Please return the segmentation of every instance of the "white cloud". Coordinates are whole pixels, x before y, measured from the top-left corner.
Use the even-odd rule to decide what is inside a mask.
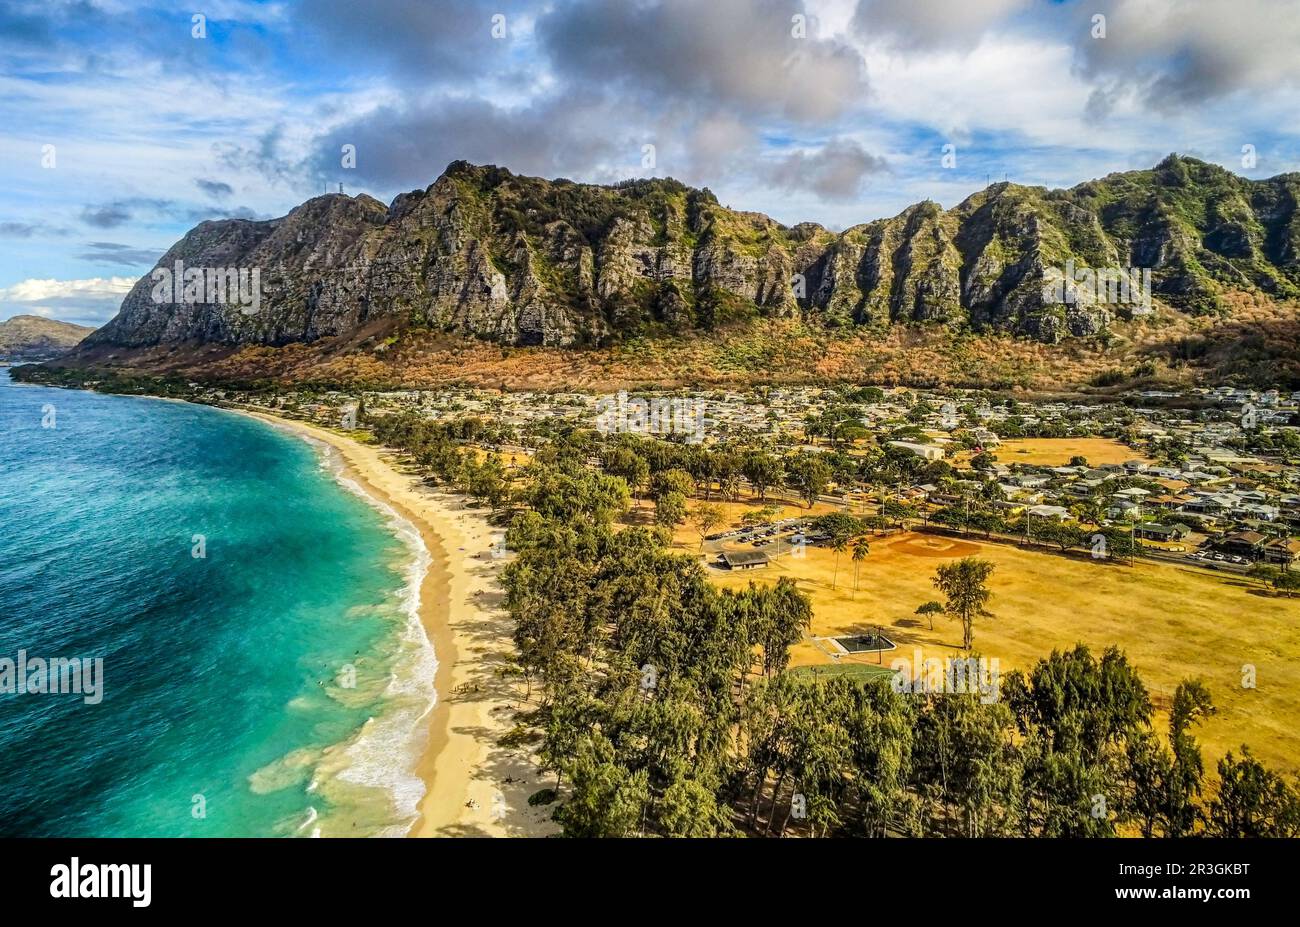
[[[83,324],[97,326],[103,324],[115,314],[124,296],[136,282],[135,278],[114,276],[108,277],[66,280],[28,278],[6,288],[0,288],[0,319],[22,314],[29,314]]]
[[[0,288],[0,302],[45,302],[50,300],[72,298],[94,298],[123,297],[137,281],[133,278],[115,276],[110,277],[75,280],[27,279],[7,288]]]
[[[871,104],[894,120],[922,122],[941,132],[967,135],[973,132],[1015,131],[1034,141],[1075,145],[1081,143],[1081,117],[1091,89],[1069,72],[1073,53],[1068,46],[1012,36],[990,36],[977,48],[967,53],[948,50],[900,53],[874,48],[867,58],[869,78],[875,91]]]

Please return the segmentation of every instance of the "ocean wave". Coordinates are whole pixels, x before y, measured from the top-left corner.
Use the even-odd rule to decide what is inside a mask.
[[[319,814],[317,810],[314,806],[309,806],[307,817],[297,829],[297,832],[300,833],[313,825],[319,819]],[[310,837],[321,837],[321,829],[318,827],[314,827],[310,833]]]
[[[388,503],[372,495],[346,473],[340,456],[335,448],[310,436],[300,435],[321,453],[321,461],[338,483],[383,515],[388,528],[410,551],[405,563],[405,582],[396,593],[405,619],[389,677],[381,698],[383,708],[369,719],[342,749],[342,760],[337,770],[318,771],[322,778],[335,778],[351,785],[384,790],[392,804],[396,822],[378,832],[383,835],[403,835],[416,818],[427,787],[415,770],[427,742],[427,730],[422,722],[436,703],[434,684],[438,661],[420,615],[420,591],[433,559],[418,529]],[[322,824],[331,816],[328,810],[322,817]]]

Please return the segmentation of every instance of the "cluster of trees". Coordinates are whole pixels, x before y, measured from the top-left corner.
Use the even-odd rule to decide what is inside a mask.
[[[1083,646],[1001,679],[1000,698],[990,700],[977,693],[902,692],[885,680],[814,676],[789,670],[789,651],[810,625],[810,604],[789,580],[733,591],[714,588],[696,558],[669,551],[662,528],[616,527],[632,496],[624,478],[583,467],[579,456],[560,452],[533,461],[524,495],[530,509],[515,516],[506,541],[518,556],[502,571],[522,670],[540,706],[531,718],[541,732],[540,757],[555,776],[556,819],[571,836],[684,835],[1011,835],[1104,836],[1118,834],[1294,835],[1300,832],[1300,799],[1293,787],[1245,753],[1219,763],[1223,787],[1211,798],[1203,794],[1204,770],[1193,727],[1211,708],[1205,688],[1191,681],[1179,688],[1166,737],[1154,730],[1149,694],[1122,654],[1112,648],[1098,660]],[[934,608],[968,621],[986,612],[988,567],[961,560],[940,570],[935,582],[948,603]],[[834,538],[856,538],[867,525],[851,516],[833,515],[815,523]]]
[[[480,439],[484,433],[479,418],[456,419],[444,422],[433,421],[413,413],[401,415],[380,417],[370,422],[375,438],[384,445],[403,449],[431,480],[445,484],[466,493],[496,509],[506,505],[511,499],[511,483],[505,467],[496,453],[481,453],[473,447],[461,447],[463,443]]]
[[[854,593],[857,591],[861,564],[870,553],[869,532],[883,526],[884,519],[879,516],[862,518],[845,513],[830,513],[811,520],[805,530],[811,534],[823,536],[835,554],[832,584],[833,589],[837,587],[840,557],[847,551],[851,551],[854,568]]]
[[[1241,437],[1230,439],[1224,443],[1245,452],[1267,456],[1279,456],[1291,461],[1300,458],[1300,433],[1290,430],[1275,430],[1266,432],[1261,429],[1252,429],[1245,432]],[[1288,424],[1293,426],[1300,423],[1300,414],[1293,414]]]
[[[537,721],[544,733],[540,754],[567,793],[555,816],[569,835],[610,836],[643,833],[700,835],[730,832],[732,814],[725,795],[733,776],[739,713],[757,685],[785,671],[790,646],[802,636],[812,618],[809,603],[789,580],[739,591],[715,590],[697,559],[669,551],[664,528],[615,527],[614,520],[628,510],[630,491],[622,477],[599,474],[562,455],[530,465],[530,485],[523,491],[531,510],[514,516],[506,544],[519,555],[503,571],[507,606],[514,617],[518,659],[529,686],[543,685]]]
[[[636,498],[651,498],[656,504],[656,522],[668,528],[687,520],[686,500],[698,491],[707,502],[716,495],[736,501],[745,481],[761,501],[778,488],[794,494],[809,507],[834,483],[848,484],[916,477],[925,461],[892,447],[869,459],[838,454],[776,453],[768,449],[730,444],[708,447],[672,443],[626,434],[603,437],[593,431],[569,428],[553,436],[544,448],[564,447],[566,453],[599,460],[604,473],[622,478]],[[475,416],[433,421],[412,413],[374,418],[370,424],[378,441],[405,450],[435,481],[455,486],[497,506],[506,502],[508,487],[494,477],[503,470],[494,455],[483,456],[465,445],[488,442],[494,436],[491,427]],[[939,462],[945,476],[951,472],[947,464]],[[490,472],[475,472],[487,466]]]
[[[999,511],[977,504],[970,507],[952,506],[940,508],[928,515],[928,521],[964,531],[981,532],[987,539],[994,534],[1021,535],[1034,542],[1058,547],[1061,551],[1098,549],[1097,536],[1104,538],[1104,553],[1110,559],[1131,559],[1138,551],[1130,528],[1125,526],[1106,526],[1089,528],[1076,523],[1058,521],[1051,518],[1006,517]]]
[[[785,488],[809,506],[831,486],[884,485],[900,482],[935,481],[952,477],[954,471],[946,461],[926,461],[906,450],[892,447],[874,448],[864,456],[852,456],[836,450],[821,453],[793,452],[781,454],[767,448],[725,443],[709,447],[679,444],[621,433],[593,446],[606,473],[622,476],[636,495],[642,493],[656,473],[674,469],[689,474],[706,500],[716,494],[734,500],[739,498],[744,479],[760,500],[766,500],[770,491]],[[847,425],[834,432],[841,440]]]
[[[1123,526],[1110,526],[1087,528],[1078,524],[1048,518],[1034,520],[1031,526],[1027,518],[1017,523],[1024,527],[1027,537],[1033,541],[1055,545],[1064,553],[1074,549],[1099,549],[1108,557],[1114,559],[1130,559],[1138,552],[1131,528]],[[1104,545],[1098,544],[1098,536],[1104,540]]]
[[[869,436],[869,432],[862,423],[863,411],[859,406],[847,404],[833,404],[820,413],[807,416],[804,425],[805,436],[814,442],[819,438],[825,438],[831,447],[839,447],[861,438]]]
[[[1278,593],[1285,593],[1288,598],[1300,589],[1300,572],[1265,563],[1255,563],[1250,570],[1250,575],[1265,585],[1271,587]]]

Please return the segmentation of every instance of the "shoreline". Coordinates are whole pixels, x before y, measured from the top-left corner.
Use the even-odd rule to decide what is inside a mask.
[[[501,606],[502,594],[495,574],[503,562],[492,549],[502,532],[489,526],[486,516],[458,495],[425,485],[418,477],[399,469],[386,449],[358,442],[318,425],[287,419],[257,409],[232,409],[328,446],[337,452],[344,474],[371,498],[391,508],[418,531],[431,560],[419,590],[419,616],[436,658],[434,706],[419,720],[425,731],[425,745],[414,772],[426,786],[407,836],[542,836],[558,832],[547,807],[530,808],[526,798],[546,785],[528,747],[503,747],[498,741],[514,727],[523,689],[514,677],[497,672],[505,667],[513,649],[509,617]]]

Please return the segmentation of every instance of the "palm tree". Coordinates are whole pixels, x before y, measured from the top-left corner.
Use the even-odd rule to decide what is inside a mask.
[[[833,591],[836,587],[838,570],[838,562],[840,555],[848,548],[848,539],[842,536],[836,536],[832,541],[832,548],[835,552],[835,556],[832,587]]]
[[[858,582],[860,563],[865,560],[869,553],[869,542],[866,537],[860,537],[855,541],[852,551],[852,559],[854,563],[854,592],[858,592]]]

